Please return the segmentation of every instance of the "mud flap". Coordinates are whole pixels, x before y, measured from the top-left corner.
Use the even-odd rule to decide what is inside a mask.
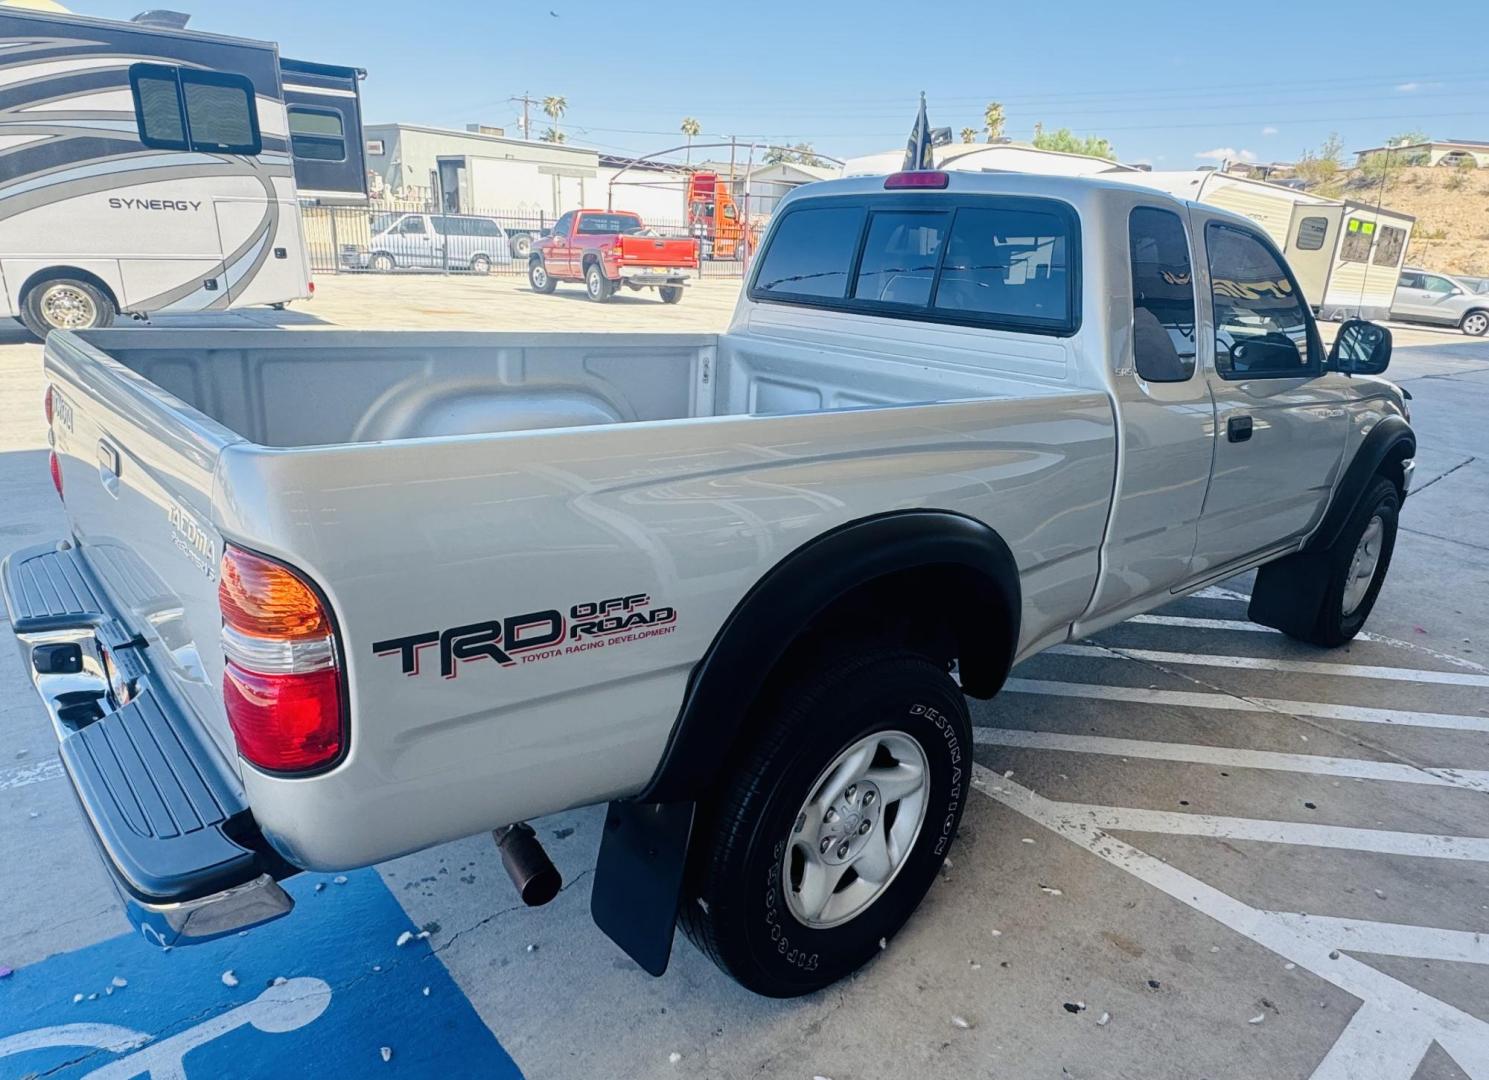
[[[646,971],[656,977],[665,973],[669,963],[696,803],[668,803],[611,802],[608,808],[591,897],[591,914],[596,925]]]
[[[1329,551],[1325,549],[1300,552],[1266,564],[1258,570],[1248,609],[1248,617],[1253,622],[1279,630],[1292,636],[1306,639],[1312,636],[1322,610],[1329,581]]]

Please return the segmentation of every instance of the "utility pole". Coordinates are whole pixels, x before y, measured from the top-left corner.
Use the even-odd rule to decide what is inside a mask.
[[[532,104],[540,104],[539,99],[532,98],[527,90],[522,96],[509,98],[510,102],[522,104],[522,120],[521,124],[524,140],[530,140],[530,128],[529,109]]]

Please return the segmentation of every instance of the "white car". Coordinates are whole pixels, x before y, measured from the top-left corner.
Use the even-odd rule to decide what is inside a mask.
[[[53,333],[45,346],[53,476],[67,512],[67,537],[10,555],[2,574],[9,619],[60,738],[60,753],[132,916],[166,944],[231,932],[290,910],[283,875],[358,866],[494,828],[525,899],[551,897],[557,878],[523,819],[585,804],[610,803],[593,889],[596,922],[651,973],[666,969],[676,921],[724,971],[763,995],[806,994],[858,968],[909,919],[952,845],[973,776],[968,696],[994,696],[1014,663],[1258,566],[1250,617],[1323,647],[1347,643],[1364,625],[1388,569],[1417,446],[1400,390],[1384,380],[1390,333],[1352,320],[1327,352],[1289,268],[1250,220],[1127,184],[1015,174],[919,172],[809,184],[783,199],[726,334],[432,333],[143,330]]]
[[[1454,326],[1471,336],[1484,336],[1489,330],[1489,294],[1475,290],[1469,283],[1450,276],[1420,269],[1406,268],[1401,273],[1390,313],[1392,319],[1444,326]]]
[[[507,235],[500,223],[493,218],[469,215],[446,215],[410,212],[386,211],[373,215],[370,225],[370,237],[368,243],[344,245],[341,253],[342,265],[348,269],[390,272],[399,269],[451,269],[486,275],[494,265],[509,263],[512,257]]]

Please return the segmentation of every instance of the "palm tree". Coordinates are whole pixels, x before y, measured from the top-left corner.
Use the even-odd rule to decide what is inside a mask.
[[[540,141],[555,143],[563,143],[567,140],[565,134],[558,130],[556,127],[550,126],[540,135]]]
[[[544,98],[542,105],[543,112],[553,121],[553,126],[548,130],[557,136],[559,132],[558,123],[566,111],[567,103],[566,98],[562,96],[549,96]],[[549,138],[545,134],[544,141],[557,142],[565,141],[561,137]]]
[[[1005,116],[1003,106],[997,102],[991,102],[985,107],[984,124],[987,135],[987,142],[992,143],[1002,136],[1005,124]]]
[[[960,131],[961,141],[965,144],[970,144],[975,143],[977,134],[976,128],[966,127]]]
[[[686,117],[682,120],[680,129],[687,137],[687,153],[686,162],[690,165],[691,145],[692,139],[701,133],[701,123],[693,117]]]

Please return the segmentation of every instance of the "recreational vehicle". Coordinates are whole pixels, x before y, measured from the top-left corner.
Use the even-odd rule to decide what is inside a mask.
[[[1178,172],[1136,172],[1112,178],[1128,183],[1158,188],[1174,195],[1239,213],[1256,221],[1284,253],[1305,298],[1321,318],[1338,319],[1353,316],[1370,319],[1388,319],[1415,218],[1408,215],[1360,202],[1330,199],[1274,184],[1210,170]]]
[[[118,315],[208,311],[302,300],[313,294],[297,198],[290,134],[277,45],[155,25],[0,8],[0,315],[17,316],[35,333],[106,325]],[[339,156],[334,133],[360,154],[360,135],[339,112],[335,127],[322,104],[313,104],[308,136],[324,159]],[[302,69],[295,81],[320,92],[345,90]]]

